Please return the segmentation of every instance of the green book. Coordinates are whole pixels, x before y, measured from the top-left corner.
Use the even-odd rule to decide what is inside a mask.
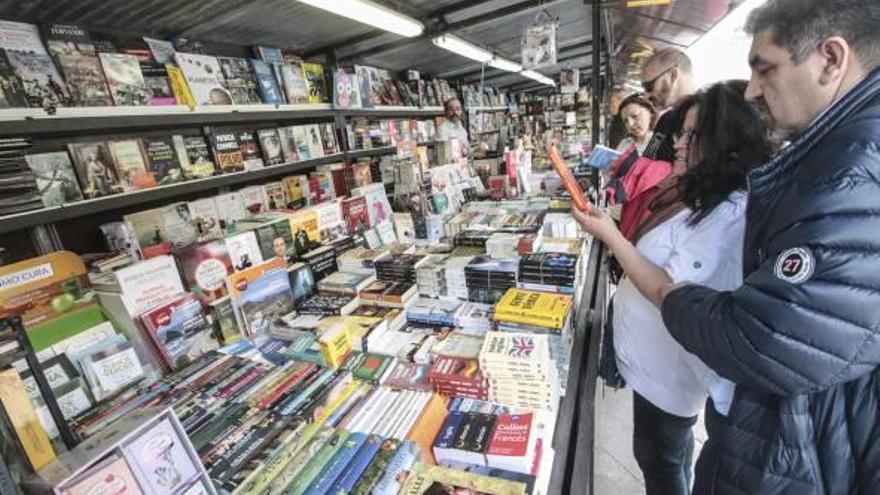
[[[392,457],[396,452],[400,444],[399,440],[391,438],[384,440],[379,451],[368,466],[357,483],[351,491],[351,495],[370,495],[372,490],[384,473]]]
[[[393,356],[388,356],[370,353],[363,353],[362,358],[352,372],[355,378],[377,384],[394,360]]]
[[[95,327],[108,320],[101,309],[97,304],[73,310],[39,324],[34,325],[27,329],[27,334],[35,352],[41,351],[91,328]]]
[[[285,495],[302,495],[319,475],[327,464],[344,444],[349,432],[344,430],[338,430],[334,434],[314,457],[312,457],[295,479],[286,489]]]

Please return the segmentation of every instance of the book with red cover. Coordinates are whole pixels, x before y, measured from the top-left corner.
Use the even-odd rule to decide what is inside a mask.
[[[369,212],[365,197],[361,196],[350,198],[343,201],[342,206],[343,217],[349,233],[358,233],[367,230],[371,228],[369,216]]]
[[[501,414],[497,417],[486,454],[487,464],[492,467],[527,474],[531,473],[537,443],[533,429],[533,416],[530,412],[525,414]]]
[[[570,169],[558,151],[555,146],[548,149],[547,154],[554,169],[560,177],[564,186],[571,196],[573,204],[581,211],[586,212],[591,208],[589,200],[573,175]]]

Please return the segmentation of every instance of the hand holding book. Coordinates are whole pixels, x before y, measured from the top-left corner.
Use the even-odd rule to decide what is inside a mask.
[[[588,212],[591,208],[590,202],[557,149],[556,146],[549,148],[547,153],[552,165],[554,169],[560,177],[564,186],[571,196],[573,203],[577,209],[583,212]]]

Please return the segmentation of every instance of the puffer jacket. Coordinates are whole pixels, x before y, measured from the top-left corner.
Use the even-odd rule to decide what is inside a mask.
[[[679,288],[668,295],[661,308],[665,324],[676,340],[721,375],[738,384],[728,416],[709,415],[710,440],[719,456],[712,472],[697,472],[697,476],[710,476],[714,494],[880,494],[880,233],[880,71],[875,71],[840,99],[799,138],[767,164],[749,174],[749,200],[744,248],[744,284],[732,292],[720,292],[694,285]]]

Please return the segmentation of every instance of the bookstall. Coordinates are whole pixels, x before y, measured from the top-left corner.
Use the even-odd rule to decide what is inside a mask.
[[[205,14],[174,3],[162,29],[120,11],[100,22],[61,22],[39,13],[39,0],[17,12],[0,12],[0,254],[0,495],[105,493],[182,494],[422,493],[434,486],[461,486],[493,495],[587,493],[592,465],[581,467],[592,434],[591,407],[604,291],[603,248],[583,234],[572,219],[564,179],[544,161],[531,161],[549,142],[505,150],[502,141],[520,143],[507,127],[514,93],[468,85],[424,71],[379,68],[372,55],[385,46],[360,47],[370,32],[324,35],[324,40],[353,46],[350,51],[301,40],[302,52],[284,48],[289,32],[266,38],[240,31],[225,36],[179,25],[180,18]],[[469,132],[487,153],[475,155],[469,143],[436,140],[446,98],[454,95],[467,102]],[[485,22],[486,14],[446,26],[465,28]],[[333,33],[335,16],[320,15],[322,30]],[[570,169],[581,163],[577,153],[565,153]],[[304,30],[311,10],[296,7]]]

